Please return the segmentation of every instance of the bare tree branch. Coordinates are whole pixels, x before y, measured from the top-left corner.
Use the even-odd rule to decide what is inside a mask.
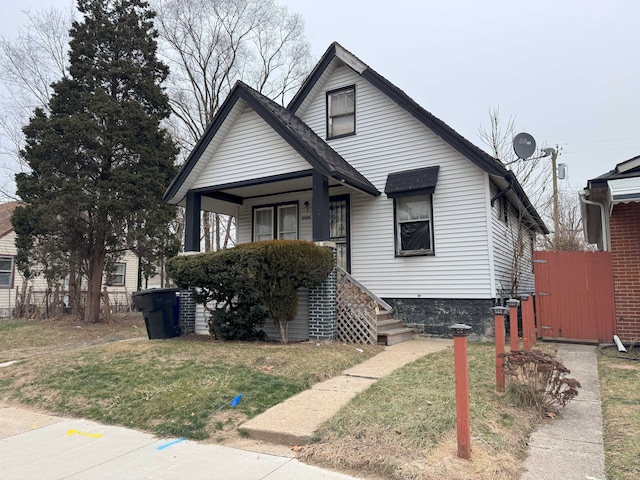
[[[68,32],[74,16],[73,6],[70,2],[68,7],[63,11],[52,8],[35,12],[26,12],[27,23],[19,29],[16,38],[0,38],[0,167],[4,181],[0,188],[0,197],[14,198],[14,188],[13,179],[16,173],[24,171],[26,167],[22,161],[19,154],[23,144],[22,126],[26,124],[30,116],[37,107],[47,111],[49,100],[53,91],[51,87],[52,83],[67,75],[68,65],[67,55],[69,39]]]

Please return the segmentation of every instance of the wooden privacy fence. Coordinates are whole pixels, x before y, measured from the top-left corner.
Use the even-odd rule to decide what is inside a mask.
[[[614,294],[611,252],[563,252],[535,251],[534,256],[534,268],[536,299],[536,314],[539,337],[550,339],[563,339],[590,342],[610,342],[614,333],[615,325]]]

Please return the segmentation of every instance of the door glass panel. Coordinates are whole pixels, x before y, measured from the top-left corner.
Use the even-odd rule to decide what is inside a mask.
[[[348,213],[347,202],[346,200],[339,200],[330,203],[330,240],[336,243],[337,265],[348,271],[348,243],[347,238],[348,234],[347,229],[347,217]]]

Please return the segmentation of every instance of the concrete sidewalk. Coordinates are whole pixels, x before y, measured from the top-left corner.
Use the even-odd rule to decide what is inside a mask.
[[[106,426],[95,422],[79,419],[64,419],[13,408],[0,408],[0,478],[15,480],[60,480],[103,479],[134,480],[149,479],[158,480],[197,479],[240,480],[296,480],[301,478],[315,480],[356,480],[354,477],[307,465],[292,458],[263,454],[215,445],[206,445],[180,439],[160,439],[148,434],[120,427]]]
[[[562,413],[554,420],[532,434],[529,441],[529,455],[524,465],[527,471],[522,477],[523,480],[605,480],[601,403],[595,346],[564,344],[558,349],[558,356],[562,362],[571,372],[569,376],[577,379],[581,384],[578,396],[570,402]]]
[[[214,445],[207,445],[181,439],[158,439],[152,435],[121,427],[108,426],[87,420],[56,417],[18,408],[0,406],[0,479],[29,480],[133,479],[174,480],[180,479],[253,480],[357,480],[355,477],[304,464],[289,456],[281,456]],[[354,396],[385,375],[427,354],[452,346],[452,340],[428,340],[411,341],[388,347],[380,354],[345,372],[340,376],[317,385],[285,402],[284,413],[276,406],[251,421],[244,424],[243,428],[272,442],[279,441],[290,446],[307,441],[321,423],[332,416]]]

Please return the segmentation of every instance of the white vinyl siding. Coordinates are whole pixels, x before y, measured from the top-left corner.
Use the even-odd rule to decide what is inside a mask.
[[[508,212],[508,221],[504,221],[504,213],[500,201],[496,201],[491,209],[491,221],[493,229],[493,251],[495,275],[495,287],[497,296],[509,297],[513,284],[517,283],[517,294],[534,294],[532,247],[535,237],[532,237],[532,233],[526,229],[521,230],[520,239],[518,238],[519,222],[516,212],[511,208]],[[491,197],[497,194],[498,189],[492,185],[491,192]],[[519,272],[518,276],[514,272]]]
[[[433,208],[434,256],[394,257],[394,233],[393,200],[385,195],[374,197],[352,191],[351,203],[352,261],[352,275],[379,296],[394,298],[490,298],[493,290],[491,283],[487,209],[486,174],[389,98],[347,67],[339,67],[323,86],[328,91],[356,84],[357,135],[328,141],[329,145],[383,192],[388,173],[432,166],[440,166],[437,185],[432,198]],[[326,131],[326,110],[325,95],[319,93],[302,114],[302,119],[320,136]]]
[[[284,174],[307,170],[312,167],[256,113],[252,110],[246,109],[239,117],[234,126],[221,142],[213,156],[200,159],[207,164],[193,185],[194,189],[251,180],[268,176]]]

